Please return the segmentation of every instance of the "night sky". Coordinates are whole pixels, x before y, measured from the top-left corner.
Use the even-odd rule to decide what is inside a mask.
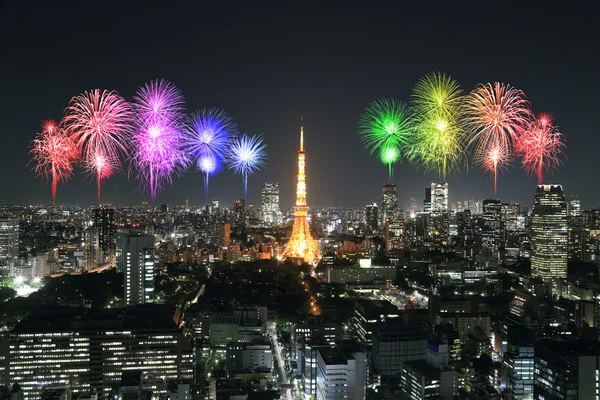
[[[268,167],[249,178],[249,204],[258,204],[261,182],[280,181],[281,205],[290,206],[294,203],[300,117],[304,117],[309,206],[361,206],[381,199],[381,184],[388,183],[387,168],[364,150],[357,133],[357,117],[370,101],[385,96],[408,102],[412,86],[421,76],[434,70],[449,73],[469,91],[478,83],[502,81],[524,90],[535,112],[552,112],[568,143],[561,168],[544,179],[549,183],[561,183],[568,194],[579,195],[584,208],[600,207],[598,110],[600,105],[598,5],[572,4],[533,6],[525,2],[491,2],[482,9],[470,5],[439,8],[435,2],[397,2],[377,6],[364,2],[322,6],[306,2],[261,3],[149,1],[123,1],[116,2],[0,1],[0,132],[3,140],[0,167],[2,178],[1,203],[36,203],[50,200],[50,185],[39,180],[28,166],[28,144],[45,118],[59,119],[71,96],[93,88],[116,89],[126,98],[131,98],[139,86],[152,79],[165,78],[181,87],[190,112],[205,107],[222,107],[234,117],[242,133],[263,133],[269,146]],[[474,196],[531,205],[537,181],[521,172],[518,160],[499,180],[497,196],[493,192],[492,178],[471,164],[461,174],[448,179],[451,202]],[[205,203],[201,174],[189,170],[156,198],[158,203]],[[407,206],[411,196],[422,202],[426,185],[437,179],[406,163],[396,165],[393,183],[398,184],[400,205]],[[103,183],[103,201],[119,204],[136,204],[149,198],[137,190],[137,182],[122,174]],[[97,200],[95,183],[78,174],[58,191],[57,202],[91,204]],[[226,170],[211,178],[210,195],[230,207],[235,198],[243,197],[242,178]]]

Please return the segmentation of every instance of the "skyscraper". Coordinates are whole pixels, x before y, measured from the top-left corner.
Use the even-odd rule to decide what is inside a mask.
[[[87,227],[84,232],[84,257],[85,257],[83,269],[88,270],[96,268],[100,263],[100,253],[99,238],[98,229],[94,227]]]
[[[394,213],[398,207],[397,193],[397,189],[395,184],[384,184],[382,191],[382,221],[385,226],[385,222],[393,220],[394,216]]]
[[[111,262],[115,255],[115,251],[116,247],[115,242],[115,210],[112,208],[107,208],[103,207],[101,208],[97,208],[93,210],[93,226],[98,230],[98,239],[100,251],[100,257],[98,263]]]
[[[290,239],[283,253],[283,258],[302,259],[308,263],[316,263],[320,258],[317,242],[312,238],[307,220],[308,209],[306,200],[307,196],[307,188],[305,178],[305,155],[303,143],[303,127],[301,127],[300,136],[300,149],[298,153],[298,165],[297,196],[293,229]]]
[[[365,209],[365,216],[366,234],[369,235],[377,234],[378,230],[378,207],[376,203],[372,203],[374,204],[367,205]]]
[[[236,199],[234,202],[234,222],[233,227],[236,234],[240,235],[244,233],[245,229],[245,219],[246,215],[245,204],[245,199]]]
[[[14,261],[14,258],[18,256],[19,250],[19,221],[15,218],[8,218],[0,218],[0,270],[9,271]]]
[[[448,185],[447,181],[442,183],[431,183],[430,193],[431,195],[431,212],[435,212],[442,213],[448,212]]]
[[[501,225],[502,205],[499,200],[489,199],[483,201],[483,224],[481,236],[482,236],[482,246],[492,250],[493,252],[497,251],[501,240]]]
[[[155,254],[154,243],[154,237],[147,235],[139,235],[132,232],[126,237],[123,250],[126,260],[124,271],[124,305],[153,303],[154,299],[154,258]]]
[[[532,275],[547,280],[567,278],[567,253],[568,239],[566,201],[561,185],[542,184],[537,186],[533,207],[531,244],[532,248],[531,265]]]
[[[270,224],[275,223],[279,218],[280,209],[279,208],[279,183],[263,183],[261,194],[261,218],[265,224]]]
[[[423,204],[423,212],[427,213],[431,212],[432,193],[431,188],[432,187],[426,187],[425,190],[425,198]]]

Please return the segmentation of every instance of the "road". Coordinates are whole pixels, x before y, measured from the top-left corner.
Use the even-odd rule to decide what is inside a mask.
[[[283,383],[289,384],[289,379],[287,376],[285,369],[285,360],[283,356],[283,351],[278,341],[276,331],[276,323],[271,321],[267,323],[267,329],[272,341],[279,368],[279,372]],[[284,393],[286,397],[286,400],[293,400],[293,398],[290,390],[285,390]]]

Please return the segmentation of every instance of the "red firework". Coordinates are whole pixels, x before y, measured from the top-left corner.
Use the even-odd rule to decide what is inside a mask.
[[[56,196],[56,192],[58,183],[67,181],[73,173],[73,164],[76,160],[78,152],[76,147],[70,137],[66,134],[62,128],[53,121],[49,120],[42,123],[42,130],[31,143],[31,147],[30,154],[32,154],[32,162],[36,163],[35,171],[37,175],[51,181],[52,187],[52,200],[54,203]]]
[[[528,124],[532,114],[529,109],[529,104],[522,91],[508,85],[497,82],[493,84],[478,85],[467,97],[465,108],[465,121],[471,132],[471,144],[475,146],[475,157],[483,168],[493,173],[495,183],[497,179],[498,168],[501,168],[510,161],[510,154],[512,150],[512,145],[519,137]],[[488,158],[495,153],[496,160]],[[496,193],[496,183],[493,189]],[[489,168],[493,164],[493,169]]]
[[[522,167],[530,175],[537,175],[538,181],[541,184],[543,180],[543,171],[555,169],[560,165],[559,155],[562,154],[562,148],[564,147],[563,136],[553,124],[551,115],[547,114],[541,114],[532,120],[515,145],[518,154],[522,156]]]
[[[132,119],[132,112],[128,103],[115,91],[109,91],[96,89],[72,98],[66,110],[65,122],[67,131],[76,144],[83,158],[83,164],[86,171],[96,177],[98,188],[98,200],[100,200],[100,187],[101,181],[119,170],[121,165],[120,156],[128,154],[128,147],[125,135],[129,132]]]

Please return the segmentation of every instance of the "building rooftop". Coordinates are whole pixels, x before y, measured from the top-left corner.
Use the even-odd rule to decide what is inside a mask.
[[[382,315],[399,315],[399,309],[390,302],[386,300],[378,300],[357,299],[355,302],[355,307],[368,318],[377,318]]]
[[[158,329],[179,332],[179,328],[173,319],[174,313],[174,308],[166,305],[146,304],[114,309],[103,309],[93,310],[81,308],[62,307],[37,309],[13,328],[12,333],[61,332],[69,332],[73,331],[82,332],[96,331],[103,332],[114,330],[138,330]]]
[[[424,375],[435,374],[439,374],[440,371],[437,369],[432,365],[428,363],[424,360],[415,360],[411,361],[405,361],[403,364],[406,366],[410,367],[416,371]]]

